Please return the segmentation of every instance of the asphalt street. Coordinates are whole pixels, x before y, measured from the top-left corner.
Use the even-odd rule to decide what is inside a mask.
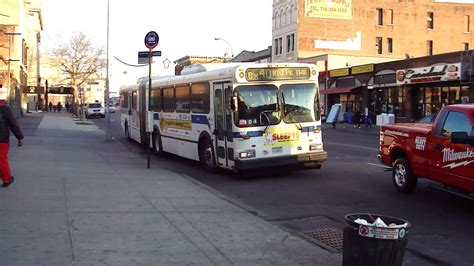
[[[474,206],[473,202],[431,189],[429,180],[420,180],[415,194],[406,195],[396,192],[392,184],[391,173],[383,170],[376,158],[378,151],[378,136],[373,134],[355,133],[339,129],[323,131],[324,145],[330,157],[320,170],[310,170],[291,172],[280,169],[263,169],[243,178],[239,175],[223,171],[213,174],[200,170],[198,163],[169,154],[160,158],[165,168],[178,173],[187,175],[215,189],[236,203],[257,215],[284,228],[334,252],[340,252],[337,246],[345,224],[345,215],[352,213],[371,213],[391,216],[407,220],[411,223],[410,233],[405,261],[407,265],[474,265],[474,226]],[[137,144],[126,140],[120,126],[120,113],[111,114],[111,131],[116,141],[122,142],[132,151],[143,154],[143,164],[146,168],[145,150]],[[320,232],[326,230],[336,233],[328,243],[306,236],[312,232]],[[93,119],[94,123],[104,129],[105,119]]]

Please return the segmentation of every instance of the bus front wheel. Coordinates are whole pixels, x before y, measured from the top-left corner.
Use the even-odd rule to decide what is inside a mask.
[[[216,170],[217,166],[216,167],[215,157],[212,145],[209,141],[203,141],[199,146],[199,157],[202,167],[208,171],[212,172]]]

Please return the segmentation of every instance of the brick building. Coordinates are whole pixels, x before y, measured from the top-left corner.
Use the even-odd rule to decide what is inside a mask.
[[[325,60],[329,69],[372,63],[378,63],[401,59],[466,50],[474,46],[473,20],[474,16],[474,4],[448,3],[438,0],[337,0],[273,0],[273,21],[272,25],[273,46],[272,57],[274,62],[294,62],[306,58],[310,58],[319,62],[321,71],[323,69]]]
[[[434,112],[443,104],[463,101],[474,102],[473,83],[457,80],[448,80],[442,74],[436,82],[420,81],[416,84],[400,84],[396,82],[396,73],[406,68],[422,74],[449,62],[460,71],[463,50],[467,55],[474,45],[474,3],[449,3],[443,0],[274,0],[272,31],[273,41],[272,58],[273,62],[297,62],[317,63],[320,70],[320,85],[323,104],[327,113],[333,103],[342,103],[348,113],[367,108],[378,113],[394,113],[397,117],[397,121],[410,121]],[[463,63],[462,66],[472,70],[472,64]],[[435,99],[432,104],[425,100]]]

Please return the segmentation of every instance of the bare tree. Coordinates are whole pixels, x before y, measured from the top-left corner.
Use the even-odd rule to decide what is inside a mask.
[[[106,67],[106,60],[104,57],[105,52],[104,48],[99,47],[95,47],[89,36],[82,32],[79,32],[73,36],[67,43],[61,44],[57,47],[52,49],[50,52],[51,63],[52,67],[56,67],[62,73],[64,78],[62,81],[63,84],[68,84],[74,88],[74,95],[75,99],[78,99],[78,93],[77,89],[90,80]]]

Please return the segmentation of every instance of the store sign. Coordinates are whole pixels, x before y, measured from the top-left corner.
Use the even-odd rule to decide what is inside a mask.
[[[305,0],[304,5],[305,17],[321,18],[344,19],[352,19],[352,0],[339,0],[335,1],[321,0]]]
[[[49,93],[54,94],[72,94],[74,93],[74,89],[71,87],[65,87],[62,86],[58,87],[50,87],[48,90]]]
[[[45,87],[41,86],[40,87],[34,86],[23,86],[23,93],[32,94],[44,94],[45,92]]]
[[[398,70],[396,73],[396,77],[397,85],[409,84],[426,83],[434,82],[449,81],[460,80],[460,75],[461,63],[451,63],[449,64],[442,64],[434,65],[422,68],[417,68]]]
[[[369,73],[374,71],[374,65],[372,64],[367,64],[369,65],[354,66],[352,67],[351,72],[352,75],[365,73]]]
[[[343,68],[345,69],[340,69],[330,70],[330,75],[328,76],[333,77],[348,76],[349,74],[349,68]]]

